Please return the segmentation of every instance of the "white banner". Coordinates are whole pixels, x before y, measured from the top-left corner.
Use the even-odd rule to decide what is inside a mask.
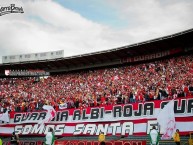
[[[174,108],[174,100],[171,100],[161,111],[160,109],[160,113],[158,115],[157,119],[159,124],[163,131],[162,139],[171,139],[174,133],[175,133],[176,125],[175,119]]]
[[[8,109],[5,113],[1,114],[0,115],[0,120],[2,121],[9,122],[10,118],[9,119]]]

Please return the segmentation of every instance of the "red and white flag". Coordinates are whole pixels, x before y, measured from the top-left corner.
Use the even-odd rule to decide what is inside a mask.
[[[0,120],[5,122],[9,122],[10,118],[9,119],[8,109],[5,113],[1,114],[0,115]]]
[[[38,122],[38,124],[42,124],[50,122],[56,115],[56,113],[55,109],[51,106],[47,105],[45,105],[44,104],[43,109],[47,110],[47,115],[46,113],[45,119],[42,120]]]
[[[117,75],[115,76],[113,76],[112,79],[114,81],[119,80],[121,78]]]
[[[59,109],[66,109],[67,107],[67,103],[62,103],[64,104],[59,104]]]
[[[157,120],[160,126],[161,130],[162,131],[163,131],[162,139],[171,139],[174,134],[176,129],[176,125],[174,111],[174,100],[170,100],[172,101],[168,102],[167,106],[166,104],[165,106],[160,112],[157,117]]]

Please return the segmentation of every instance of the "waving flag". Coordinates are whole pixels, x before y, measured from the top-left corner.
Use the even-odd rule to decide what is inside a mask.
[[[171,100],[160,112],[157,117],[157,120],[163,132],[162,139],[171,139],[173,135],[174,134],[176,129],[176,125],[174,111],[174,100]]]
[[[1,114],[0,115],[0,120],[5,122],[9,122],[10,119],[9,118],[8,109],[5,113]]]
[[[66,109],[67,107],[67,103],[62,103],[64,104],[59,104],[59,109]]]
[[[52,106],[46,105],[45,106],[44,104],[43,109],[47,110],[47,113],[45,119],[42,120],[38,122],[38,124],[42,124],[50,122],[56,115],[56,111],[55,110]]]

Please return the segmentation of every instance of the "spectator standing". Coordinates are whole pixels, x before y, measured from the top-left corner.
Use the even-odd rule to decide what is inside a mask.
[[[14,133],[16,132],[13,132],[11,138],[11,143],[10,141],[11,145],[19,145],[19,136]]]
[[[159,132],[157,131],[155,126],[153,126],[152,129],[149,134],[150,144],[151,145],[159,145]]]
[[[4,144],[3,143],[1,137],[0,140],[0,145]]]
[[[179,129],[176,129],[176,131],[173,137],[174,141],[176,144],[176,145],[180,145],[180,138]]]
[[[46,139],[45,144],[48,145],[54,145],[55,137],[54,132],[52,128],[49,128],[49,130],[47,134],[46,133],[45,141]]]
[[[133,92],[131,90],[129,98],[130,102],[131,103],[135,103],[134,96]]]
[[[101,132],[99,135],[98,140],[100,143],[100,145],[105,145],[105,137],[104,132]]]

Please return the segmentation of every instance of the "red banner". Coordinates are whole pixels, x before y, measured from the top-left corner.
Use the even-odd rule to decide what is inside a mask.
[[[100,145],[100,142],[96,141],[83,141],[85,140],[81,141],[75,140],[71,141],[61,140],[56,140],[54,144],[57,145]],[[124,141],[119,140],[117,141],[108,141],[104,142],[107,144],[105,145],[146,145],[146,141],[132,140],[128,141],[124,140]],[[44,143],[45,142],[39,141],[20,141],[19,145],[43,145]],[[3,141],[3,145],[10,145],[10,142],[5,141],[4,143]]]
[[[19,145],[44,145],[44,142],[42,141],[21,141],[20,140]],[[9,141],[3,141],[3,145],[11,145]]]
[[[100,142],[96,141],[65,141],[59,140],[61,141],[55,141],[55,145],[100,145]],[[105,141],[106,145],[146,145],[146,141],[139,141],[135,140],[131,141],[133,140],[128,141],[124,141],[118,140],[120,141],[107,141],[106,142]]]

